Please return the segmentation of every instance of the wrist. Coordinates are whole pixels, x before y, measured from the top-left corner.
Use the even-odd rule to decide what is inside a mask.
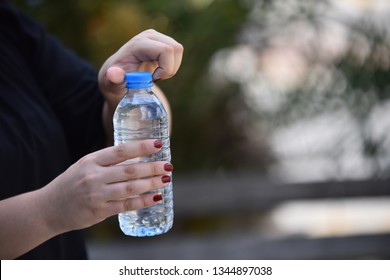
[[[46,187],[40,189],[33,192],[34,198],[34,207],[36,210],[36,214],[41,224],[42,232],[48,239],[67,231],[62,224],[63,217],[65,216],[63,212],[61,215],[60,211],[63,211],[56,201],[55,197],[51,194],[50,189],[47,185]]]

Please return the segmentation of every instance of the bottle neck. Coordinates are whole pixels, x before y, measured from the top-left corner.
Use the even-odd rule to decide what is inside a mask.
[[[134,94],[132,95],[139,94],[148,94],[153,95],[153,92],[151,88],[149,87],[147,88],[127,88],[126,95],[129,94]]]

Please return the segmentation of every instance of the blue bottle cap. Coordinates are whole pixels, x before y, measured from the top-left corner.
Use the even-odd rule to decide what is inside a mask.
[[[152,74],[149,72],[129,72],[125,74],[126,88],[148,88],[152,86],[153,84],[152,78]]]

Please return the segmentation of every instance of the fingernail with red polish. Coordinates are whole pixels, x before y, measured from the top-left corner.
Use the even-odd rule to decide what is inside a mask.
[[[162,141],[163,140],[156,140],[154,143],[154,147],[157,148],[161,148],[163,144]]]
[[[162,195],[160,194],[158,194],[154,196],[153,199],[154,202],[158,202],[162,200]]]
[[[171,177],[167,175],[165,175],[161,177],[161,181],[164,183],[168,183],[171,182]]]
[[[166,171],[170,171],[168,172],[173,171],[173,165],[171,163],[168,163],[164,164],[164,170]]]

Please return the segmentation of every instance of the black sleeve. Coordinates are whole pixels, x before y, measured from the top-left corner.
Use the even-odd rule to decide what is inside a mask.
[[[46,32],[42,26],[23,14],[20,14],[21,21],[25,28],[27,38],[30,43],[28,45],[31,62],[30,65],[38,83],[50,103],[53,110],[58,117],[64,129],[72,156],[73,162],[88,153],[104,146],[104,138],[105,136],[102,121],[102,111],[104,99],[99,89],[97,81],[97,71],[89,64],[78,57],[72,52],[63,46],[57,39]]]

